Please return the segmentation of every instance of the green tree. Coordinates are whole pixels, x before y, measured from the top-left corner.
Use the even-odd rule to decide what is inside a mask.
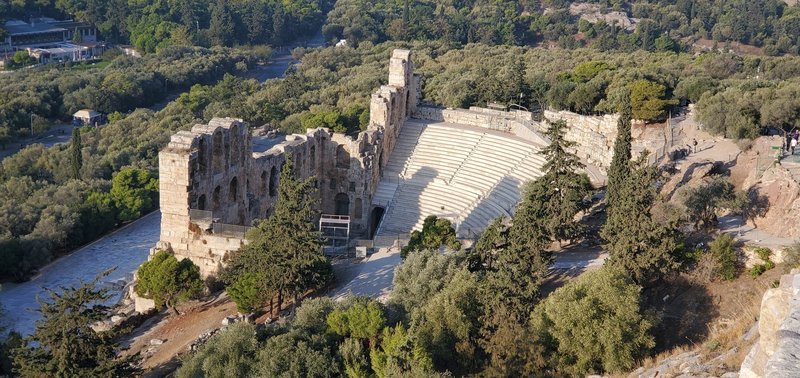
[[[175,377],[182,378],[206,377],[211,378],[244,377],[250,374],[258,348],[255,326],[245,323],[236,323],[211,338],[194,353],[186,355],[181,366],[175,373]]]
[[[737,205],[736,201],[738,197],[734,187],[726,178],[720,177],[715,177],[711,181],[699,186],[689,188],[685,198],[685,204],[689,218],[694,224],[697,229],[708,231],[717,227],[717,211],[721,208],[726,208],[732,210],[736,210]]]
[[[365,340],[370,340],[373,345],[380,332],[386,326],[386,318],[380,304],[377,301],[364,297],[353,299],[351,304],[346,309],[337,309],[327,315],[327,323],[330,330],[335,333],[341,336]]]
[[[674,100],[664,99],[666,89],[663,85],[643,79],[635,81],[631,86],[630,95],[631,110],[633,118],[648,121],[653,121],[664,117],[666,113],[666,109],[670,106],[676,105],[677,101]]]
[[[82,143],[81,139],[80,128],[73,128],[70,150],[71,148],[70,161],[70,165],[72,173],[72,177],[76,179],[80,179],[80,173],[82,165],[83,160],[82,155]]]
[[[678,241],[679,232],[674,222],[662,223],[651,215],[651,210],[656,200],[655,182],[658,176],[656,168],[646,165],[646,155],[643,155],[633,166],[628,177],[623,179],[621,185],[617,190],[615,202],[609,204],[608,217],[601,231],[601,236],[605,242],[604,248],[609,254],[608,264],[618,267],[632,276],[636,282],[643,284],[660,278],[679,267],[674,255],[679,246]]]
[[[463,267],[443,289],[428,300],[423,307],[417,310],[418,315],[414,317],[409,332],[418,345],[429,353],[437,370],[450,372],[457,376],[465,376],[480,369],[484,355],[478,343],[481,326],[480,321],[483,310],[480,300],[480,289],[477,275],[470,272]]]
[[[557,121],[549,124],[546,134],[550,140],[550,144],[541,150],[547,160],[543,167],[544,175],[535,181],[529,191],[528,195],[535,195],[538,199],[530,203],[535,206],[543,206],[542,212],[544,216],[543,221],[552,239],[559,241],[575,239],[582,234],[582,228],[579,222],[575,220],[576,213],[587,208],[586,197],[590,195],[591,186],[587,175],[576,172],[585,167],[576,155],[568,151],[576,143],[565,140],[566,121]]]
[[[209,36],[213,45],[228,46],[233,42],[235,26],[233,19],[227,0],[217,0],[216,4],[211,8],[211,12],[209,30]]]
[[[422,377],[439,376],[434,373],[432,359],[424,350],[415,343],[401,323],[393,327],[387,327],[383,329],[380,345],[370,351],[370,359],[372,368],[378,378],[398,376],[407,376]]]
[[[618,216],[625,216],[618,213],[614,206],[620,201],[621,191],[630,175],[631,167],[631,111],[629,98],[626,95],[623,100],[617,125],[617,135],[615,141],[611,164],[608,170],[608,180],[606,193],[607,219]]]
[[[269,338],[258,354],[253,370],[258,377],[340,377],[343,370],[341,362],[336,354],[336,350],[331,347],[326,339],[321,335],[313,335],[297,330],[292,330],[287,333]]]
[[[736,251],[735,240],[731,235],[724,233],[720,235],[710,243],[709,248],[711,254],[715,261],[714,276],[724,280],[732,280],[736,278],[738,274],[738,260]]]
[[[410,252],[425,250],[438,250],[443,246],[453,250],[460,250],[461,245],[456,236],[455,230],[450,221],[444,218],[438,218],[435,214],[425,218],[422,230],[416,230],[412,231],[408,245],[401,249],[401,257],[406,258]]]
[[[532,316],[532,326],[538,340],[544,344],[549,365],[561,374],[572,376],[584,376],[588,374],[623,373],[635,367],[636,360],[645,355],[655,344],[650,332],[655,322],[653,315],[644,314],[639,288],[625,273],[606,266],[601,270],[586,273],[554,292],[538,306]]]
[[[408,316],[413,316],[415,312],[424,306],[436,293],[440,292],[464,264],[464,253],[441,253],[437,251],[424,250],[409,255],[396,269],[393,279],[390,300],[391,304],[400,306]]]
[[[204,285],[200,277],[199,268],[190,259],[177,260],[171,253],[164,251],[158,251],[151,259],[140,266],[137,272],[138,279],[135,288],[137,294],[154,300],[155,304],[159,308],[165,306],[175,314],[178,314],[176,306],[183,301],[197,297],[202,293]]]
[[[143,213],[152,209],[154,205],[158,189],[158,180],[152,176],[147,170],[128,167],[119,171],[112,179],[112,186],[110,193],[119,212],[118,215],[120,221],[127,221],[139,218]]]
[[[116,331],[95,332],[91,326],[96,322],[108,319],[112,313],[112,309],[107,304],[111,297],[107,289],[97,289],[98,282],[110,272],[105,272],[97,277],[94,281],[71,288],[61,287],[58,292],[49,291],[49,300],[40,300],[41,320],[37,322],[36,331],[30,336],[25,338],[21,347],[17,349],[15,358],[16,374],[27,377],[97,377],[130,376],[137,374],[137,369],[133,367],[134,357],[118,357],[116,353],[119,347],[116,341],[120,333]]]
[[[247,234],[249,243],[235,254],[228,269],[223,276],[224,282],[231,284],[247,272],[256,273],[257,280],[252,280],[249,284],[256,285],[270,301],[277,294],[279,312],[285,294],[293,295],[295,300],[294,304],[298,306],[299,296],[307,290],[322,287],[332,279],[333,275],[329,260],[322,253],[322,239],[313,222],[316,213],[313,208],[315,199],[314,194],[313,178],[298,180],[293,177],[293,163],[287,154],[286,160],[282,167],[279,180],[278,198],[273,215],[257,223]]]
[[[235,282],[225,288],[226,291],[237,306],[238,311],[245,314],[252,313],[261,308],[266,301],[265,292],[261,290],[259,283],[264,281],[263,273],[247,272],[237,277]]]

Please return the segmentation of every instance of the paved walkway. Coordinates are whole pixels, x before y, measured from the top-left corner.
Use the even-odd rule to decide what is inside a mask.
[[[719,227],[721,231],[731,235],[738,240],[747,244],[751,244],[775,249],[793,244],[796,240],[775,236],[763,231],[743,222],[742,218],[738,216],[725,216],[719,218]]]
[[[47,299],[47,290],[78,285],[82,281],[91,281],[100,273],[116,266],[116,270],[103,280],[114,295],[111,301],[118,302],[123,286],[132,280],[134,271],[147,259],[150,248],[154,246],[159,237],[161,213],[156,211],[92,243],[56,260],[42,269],[37,276],[26,282],[18,284],[3,284],[0,288],[0,301],[6,312],[6,321],[11,328],[24,334],[30,334],[34,329],[35,321],[39,319],[37,296]]]

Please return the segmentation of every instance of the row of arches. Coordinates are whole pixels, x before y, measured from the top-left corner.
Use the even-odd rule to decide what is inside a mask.
[[[226,165],[234,165],[243,163],[246,158],[248,148],[239,135],[239,130],[237,125],[233,125],[230,129],[228,135],[223,135],[223,132],[219,130],[213,133],[211,143],[211,169],[213,174],[217,174],[222,172]],[[205,137],[201,137],[198,143],[197,152],[198,172],[202,174],[206,173],[208,169],[208,147]]]
[[[334,199],[334,213],[337,215],[350,215],[350,201],[349,196],[345,193],[338,193]],[[353,219],[361,219],[363,210],[363,202],[361,198],[356,198],[354,202],[353,211]]]

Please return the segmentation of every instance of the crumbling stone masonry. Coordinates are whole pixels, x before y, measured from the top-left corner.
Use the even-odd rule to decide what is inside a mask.
[[[394,50],[390,61],[389,83],[372,94],[370,106],[370,123],[367,130],[359,134],[356,139],[324,129],[310,129],[304,134],[289,135],[282,141],[272,141],[252,136],[247,124],[238,119],[217,118],[204,125],[197,124],[189,131],[181,131],[174,135],[166,148],[159,153],[160,203],[162,215],[160,239],[155,248],[171,251],[179,259],[188,258],[199,266],[204,277],[215,275],[226,261],[231,252],[238,250],[244,243],[244,231],[255,220],[267,217],[275,206],[280,171],[287,155],[291,157],[297,178],[315,177],[321,213],[351,216],[351,233],[365,236],[377,220],[369,218],[372,196],[404,122],[415,110],[419,96],[419,78],[414,75],[410,50]]]

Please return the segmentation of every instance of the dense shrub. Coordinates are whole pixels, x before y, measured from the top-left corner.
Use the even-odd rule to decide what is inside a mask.
[[[709,247],[709,251],[714,258],[716,263],[715,272],[715,277],[725,280],[734,280],[738,275],[738,258],[735,245],[735,241],[731,235],[723,233],[710,243]]]

